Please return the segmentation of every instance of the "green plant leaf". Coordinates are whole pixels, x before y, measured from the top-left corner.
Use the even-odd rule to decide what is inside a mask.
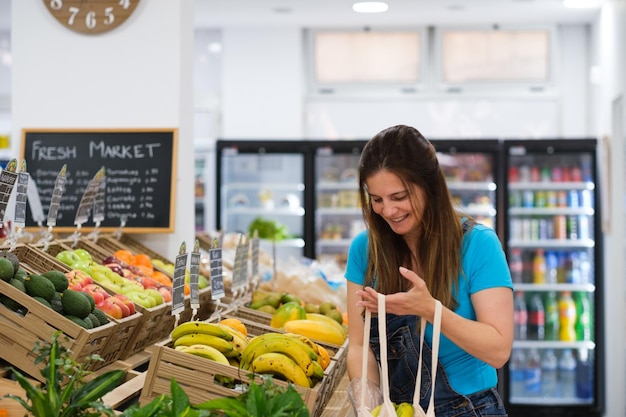
[[[171,402],[171,398],[165,394],[161,394],[155,398],[149,403],[143,406],[138,404],[134,404],[125,410],[124,411],[121,416],[124,417],[152,417],[168,415],[164,412],[168,410],[169,404]]]
[[[94,401],[98,400],[113,389],[116,388],[123,379],[125,375],[125,371],[121,370],[113,370],[100,375],[83,385],[72,394],[70,402],[73,406],[80,409],[84,408]]]
[[[54,411],[50,408],[45,395],[40,389],[31,384],[29,380],[17,370],[12,368],[13,373],[20,386],[22,387],[31,403],[30,407],[28,407],[28,411],[35,417],[45,417],[54,415]]]
[[[222,398],[216,398],[194,406],[194,408],[204,410],[213,410],[222,412],[229,417],[246,417],[250,415],[244,403],[239,399],[235,397],[224,397]]]

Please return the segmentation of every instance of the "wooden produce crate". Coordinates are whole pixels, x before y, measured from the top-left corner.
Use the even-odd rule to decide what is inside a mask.
[[[216,398],[238,396],[242,391],[223,386],[216,380],[216,376],[223,376],[230,377],[244,384],[250,384],[249,373],[233,366],[225,365],[200,357],[178,351],[171,347],[172,341],[167,341],[155,345],[150,361],[144,386],[139,400],[140,404],[146,404],[161,394],[170,394],[170,388],[171,378],[174,378],[187,394],[192,404],[198,404]],[[313,417],[319,417],[322,412],[332,393],[328,391],[328,377],[325,377],[312,388],[307,388],[293,385],[300,394]],[[287,386],[286,382],[274,378],[275,383],[282,386]],[[261,378],[255,378],[257,383],[261,383]]]
[[[164,256],[159,254],[142,244],[129,238],[125,238],[124,243],[112,235],[102,235],[96,242],[90,241],[90,243],[103,248],[107,253],[112,254],[118,250],[126,250],[134,254],[144,253],[153,259],[159,259],[165,263],[174,264],[176,263],[168,259]],[[184,299],[185,303],[184,311],[180,315],[180,322],[185,322],[194,319],[205,320],[209,318],[213,312],[215,308],[212,298],[211,288],[209,286],[199,290],[199,302],[200,306],[196,312],[196,316],[192,318],[192,312],[190,304],[190,296],[186,295]],[[165,274],[171,278],[173,277],[170,273],[155,266],[155,269]]]
[[[123,359],[145,349],[145,347],[162,340],[168,337],[173,328],[174,322],[171,315],[171,303],[166,303],[150,308],[143,307],[135,303],[135,308],[139,318],[133,331],[124,336],[125,344],[122,340],[117,347],[120,351],[119,359]],[[55,257],[60,251],[73,249],[66,244],[70,241],[54,241],[49,244],[46,253],[37,245],[34,249],[38,249],[44,254],[58,262]],[[105,256],[96,249],[91,249],[87,244],[79,242],[75,248],[80,247],[89,251],[95,262],[101,261]],[[67,271],[69,270],[67,265],[63,264]]]
[[[115,324],[107,343],[98,354],[102,357],[103,361],[98,364],[97,367],[104,366],[117,360],[125,350],[129,339],[134,333],[142,321],[142,315],[139,311],[134,314],[120,319],[116,319],[108,316],[109,320]],[[57,270],[65,273],[71,269],[68,266],[48,254],[28,245],[18,245],[13,252],[18,258],[22,267],[30,273],[41,273],[52,270]]]
[[[40,371],[44,368],[44,363],[34,364],[36,356],[32,351],[36,343],[50,343],[53,335],[56,331],[60,331],[64,334],[58,340],[72,352],[71,357],[79,362],[93,354],[101,354],[104,350],[114,329],[117,325],[114,321],[93,329],[86,329],[78,325],[0,279],[0,293],[15,301],[26,309],[26,313],[22,315],[0,304],[0,357],[33,378],[44,381]],[[95,361],[92,365],[91,370],[97,369],[106,364],[100,361]]]

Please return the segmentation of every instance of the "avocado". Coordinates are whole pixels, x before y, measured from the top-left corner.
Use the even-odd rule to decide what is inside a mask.
[[[88,319],[90,320],[93,325],[94,329],[96,327],[99,327],[101,324],[99,320],[93,312],[88,315]]]
[[[1,251],[0,253],[0,257],[8,259],[12,264],[13,266],[13,273],[17,272],[20,266],[20,262],[18,257],[14,253],[5,251]]]
[[[49,302],[51,306],[52,309],[58,313],[62,314],[64,313],[62,305],[61,296],[60,292],[56,292],[55,294]]]
[[[84,328],[87,328],[88,324],[86,323],[84,319],[71,315],[65,315],[66,318],[71,321],[80,326]]]
[[[18,279],[22,282],[24,282],[26,277],[28,276],[28,272],[24,269],[21,266],[16,273],[15,271],[15,273],[13,277],[14,279]]]
[[[92,309],[91,304],[88,299],[84,296],[82,292],[77,291],[68,289],[61,294],[61,300],[64,312],[70,316],[75,316],[81,319],[83,319],[90,314]]]
[[[37,296],[46,299],[47,301],[51,300],[54,295],[56,291],[54,285],[50,280],[46,278],[41,275],[35,274],[31,274],[25,278],[25,282],[24,283],[27,293],[33,297]]]
[[[3,294],[0,294],[0,302],[6,306],[13,311],[17,311],[23,308],[23,306],[7,296]],[[13,279],[8,283],[20,291],[24,293],[26,292],[24,285],[20,280]]]
[[[85,328],[89,329],[93,329],[94,327],[93,323],[89,317],[90,316],[88,316],[83,319],[83,320],[85,324]]]
[[[45,299],[41,297],[35,296],[36,297],[32,297],[47,307],[52,309],[52,307],[48,300]]]
[[[100,325],[104,325],[110,322],[106,315],[103,311],[96,307],[97,308],[94,308],[91,314],[97,318]]]
[[[69,281],[66,275],[62,272],[55,270],[52,270],[45,272],[41,275],[49,279],[54,285],[57,292],[62,292],[67,289],[69,285]]]
[[[90,307],[90,313],[95,307],[95,301],[93,297],[89,294],[81,291],[80,294],[81,294],[89,301]]]
[[[0,258],[0,277],[3,281],[8,282],[13,278],[14,274],[14,270],[13,265],[9,259],[5,258]]]

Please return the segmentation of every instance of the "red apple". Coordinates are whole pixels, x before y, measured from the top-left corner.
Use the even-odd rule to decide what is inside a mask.
[[[170,287],[164,286],[160,286],[158,289],[158,290],[161,294],[164,302],[171,302],[172,300],[172,290]]]
[[[127,318],[130,314],[131,315],[129,307],[121,300],[116,296],[115,295],[110,297],[106,300],[110,300],[113,303],[117,305],[122,311],[122,316]]]
[[[157,289],[160,285],[157,281],[149,277],[145,276],[137,278],[141,283],[143,285],[144,289]]]
[[[115,294],[114,298],[116,298],[129,309],[129,315],[131,315],[135,314],[135,310],[136,311],[134,302],[129,298],[123,294]]]
[[[120,319],[124,317],[123,312],[120,306],[115,303],[116,302],[111,301],[112,297],[105,299],[95,305],[105,313],[112,317],[116,319]]]
[[[97,303],[107,298],[110,296],[108,292],[98,284],[88,284],[82,287],[82,291],[87,293],[91,295]]]

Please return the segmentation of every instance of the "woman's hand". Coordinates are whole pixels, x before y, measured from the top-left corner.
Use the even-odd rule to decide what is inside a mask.
[[[399,269],[401,275],[410,282],[410,288],[407,292],[403,292],[386,295],[385,301],[386,305],[386,312],[398,315],[416,315],[421,316],[431,321],[434,314],[434,300],[426,286],[425,281],[414,272],[401,266]],[[377,310],[377,293],[372,287],[367,287],[356,293],[363,299],[357,304],[369,309],[376,314]]]

